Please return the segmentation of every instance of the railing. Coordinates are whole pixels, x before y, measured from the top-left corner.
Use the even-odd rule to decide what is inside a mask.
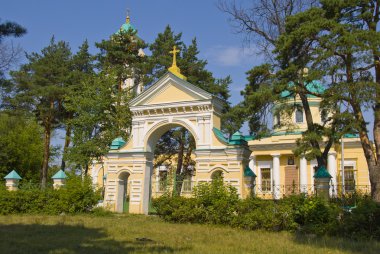
[[[299,194],[303,193],[307,195],[315,195],[316,193],[314,184],[304,185],[299,185],[295,184],[289,185],[272,185],[270,186],[257,184],[252,186],[252,193],[254,196],[266,199],[279,199],[287,196]],[[177,187],[175,189],[174,181],[152,181],[152,196],[157,197],[162,195],[165,193],[169,193],[180,192],[180,195],[189,196],[191,195],[194,188],[198,183],[195,181],[185,180],[183,181],[177,181],[176,184]],[[364,195],[369,195],[371,191],[371,185],[355,185],[348,188],[345,185],[345,195],[359,194]],[[330,185],[330,195],[332,198],[337,197],[343,197],[342,189],[343,189],[341,185]]]
[[[152,195],[153,197],[157,197],[162,195],[165,193],[173,193],[175,192],[180,194],[181,195],[190,196],[196,183],[195,181],[185,180],[182,181],[175,181],[177,182],[171,181],[152,181]]]

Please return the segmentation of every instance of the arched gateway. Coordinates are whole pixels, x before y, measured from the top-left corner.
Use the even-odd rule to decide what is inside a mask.
[[[105,189],[104,202],[105,207],[121,213],[125,207],[125,195],[127,188],[129,192],[129,213],[148,213],[148,208],[151,192],[151,182],[154,148],[159,138],[166,132],[175,127],[185,127],[194,137],[196,144],[195,154],[196,158],[195,175],[193,179],[196,183],[212,181],[211,176],[217,167],[224,169],[223,176],[224,180],[238,189],[239,194],[243,197],[250,193],[244,182],[244,169],[246,169],[251,152],[243,136],[239,133],[235,133],[231,139],[226,139],[220,131],[221,119],[222,101],[209,93],[193,85],[169,71],[154,84],[130,102],[130,109],[132,113],[132,130],[131,137],[126,143],[119,139],[114,141],[109,152],[104,161],[104,168],[93,168],[92,175],[95,183],[99,183],[104,175],[104,185]],[[98,173],[103,170],[103,174]]]

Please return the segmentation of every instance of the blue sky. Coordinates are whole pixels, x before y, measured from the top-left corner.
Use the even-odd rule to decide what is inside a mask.
[[[94,43],[106,39],[113,33],[118,30],[125,20],[127,9],[130,9],[131,17],[131,22],[137,29],[140,37],[149,43],[153,42],[159,32],[163,32],[166,25],[170,25],[176,33],[182,32],[185,43],[190,43],[192,38],[197,37],[200,51],[200,57],[208,61],[208,69],[213,72],[215,77],[224,77],[230,74],[234,82],[231,86],[231,101],[234,105],[241,99],[240,92],[246,83],[245,74],[260,59],[255,55],[248,52],[252,50],[243,47],[242,36],[233,33],[233,30],[229,24],[227,15],[218,10],[216,6],[216,0],[194,0],[190,1],[160,0],[148,0],[128,1],[114,0],[110,1],[100,0],[67,0],[63,1],[51,0],[14,0],[1,2],[0,16],[2,20],[14,21],[26,27],[29,32],[20,39],[14,40],[27,52],[39,51],[48,44],[52,34],[58,40],[64,40],[70,43],[74,52],[86,38],[92,46],[92,52],[96,52]]]
[[[54,35],[57,40],[64,40],[70,43],[72,48],[75,52],[85,39],[89,41],[93,53],[97,52],[94,43],[106,39],[120,27],[125,21],[127,9],[131,12],[131,22],[138,31],[140,37],[149,43],[153,42],[159,32],[163,32],[168,23],[176,33],[182,32],[185,43],[190,43],[192,38],[197,37],[198,44],[200,51],[200,58],[208,61],[207,69],[214,73],[217,78],[231,75],[233,82],[230,87],[231,93],[230,103],[235,104],[241,100],[240,92],[247,82],[245,73],[255,65],[260,64],[262,58],[254,54],[252,49],[243,46],[243,35],[235,34],[228,21],[228,16],[216,7],[217,0],[108,0],[32,0],[1,0],[0,17],[2,21],[7,20],[14,21],[26,27],[28,31],[26,35],[13,41],[18,44],[27,52],[38,52],[49,43],[50,38]],[[372,121],[373,117],[367,111],[366,116]],[[247,128],[243,128],[243,132],[247,133]],[[369,129],[372,129],[372,123]]]

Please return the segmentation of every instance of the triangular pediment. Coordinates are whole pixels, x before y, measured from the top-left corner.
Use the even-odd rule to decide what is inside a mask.
[[[154,105],[158,105],[172,103],[188,102],[210,100],[212,99],[212,95],[200,88],[193,85],[169,72],[168,72],[154,84],[142,93],[135,98],[130,102],[130,106],[134,107],[137,106]]]

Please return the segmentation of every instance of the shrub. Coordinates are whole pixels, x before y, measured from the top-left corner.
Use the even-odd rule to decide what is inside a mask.
[[[153,205],[159,216],[168,221],[179,222],[225,224],[229,224],[236,215],[236,210],[239,199],[236,189],[230,186],[224,185],[222,179],[198,185],[193,192],[194,198],[186,198],[178,196],[171,196],[170,194],[166,194],[154,200]]]
[[[336,233],[340,235],[357,239],[380,239],[380,204],[374,202],[371,198],[367,196],[359,197],[356,201],[356,206],[350,211],[343,211],[342,214],[340,223]]]
[[[41,189],[36,185],[34,187],[30,186],[27,188],[16,191],[8,191],[4,188],[0,188],[0,214],[4,215],[9,214],[25,213],[32,214],[40,213],[47,214],[78,213],[87,212],[97,203],[100,198],[99,192],[93,190],[90,179],[86,177],[82,180],[80,176],[69,174],[67,181],[65,186],[57,190],[51,188]]]
[[[254,230],[257,229],[264,229],[273,231],[286,230],[292,230],[296,229],[298,225],[294,221],[293,211],[291,206],[285,202],[269,200],[264,200],[256,198],[249,198],[240,202],[237,212],[237,215],[233,225],[241,228]]]
[[[216,179],[209,183],[204,183],[199,185],[195,188],[193,193],[198,207],[204,214],[204,220],[203,222],[207,223],[222,224],[229,224],[233,220],[236,215],[237,206],[240,200],[239,199],[236,188],[229,185],[225,185],[222,178]]]

